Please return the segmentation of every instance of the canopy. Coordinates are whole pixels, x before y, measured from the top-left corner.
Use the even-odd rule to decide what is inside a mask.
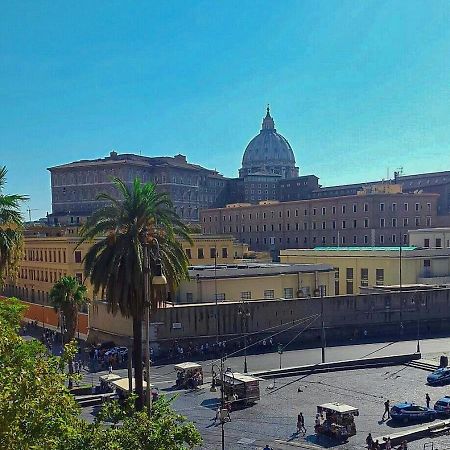
[[[224,374],[224,381],[230,384],[238,384],[259,381],[259,379],[254,377],[236,372],[227,372],[225,373]]]
[[[358,409],[352,406],[335,402],[333,403],[328,403],[317,406],[318,411],[335,412],[343,414],[358,414]]]
[[[180,363],[175,365],[173,369],[183,371],[186,370],[201,369],[202,367],[200,364],[191,362],[183,362],[185,363]]]
[[[108,374],[106,374],[99,377],[99,380],[105,382],[110,382],[121,379],[122,377],[116,374],[112,373]]]
[[[114,381],[112,381],[112,385],[118,389],[125,391],[128,391],[129,385],[129,381],[128,377],[123,377],[125,378],[120,378]],[[132,385],[133,391],[135,388],[135,378],[133,378],[132,381]],[[143,381],[143,385],[144,389],[146,389],[147,385],[146,381]],[[151,385],[150,383],[150,387],[153,387],[152,383]]]

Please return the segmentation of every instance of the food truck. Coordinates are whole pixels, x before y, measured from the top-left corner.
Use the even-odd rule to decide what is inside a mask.
[[[359,415],[358,409],[352,406],[335,402],[333,403],[328,403],[317,406],[317,415],[315,429],[316,434],[324,434],[332,437],[338,440],[343,441],[356,434],[356,426],[354,421],[354,417]]]
[[[194,389],[203,384],[203,373],[201,364],[190,362],[175,364],[174,368],[177,373],[176,386],[181,388]]]
[[[224,394],[227,400],[233,403],[241,403],[245,405],[255,403],[260,400],[260,396],[259,379],[252,376],[235,372],[225,372],[223,375],[223,384]]]

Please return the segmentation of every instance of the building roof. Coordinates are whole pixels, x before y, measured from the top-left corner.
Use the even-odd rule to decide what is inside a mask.
[[[186,157],[183,155],[179,154],[172,157],[167,156],[151,157],[127,153],[119,154],[113,150],[108,157],[76,161],[48,168],[49,171],[71,168],[82,168],[92,166],[97,166],[100,164],[114,164],[116,165],[129,164],[159,167],[164,166],[168,166],[193,170],[202,170],[209,171],[211,175],[222,178],[221,174],[214,170],[208,169],[196,164],[188,163]]]
[[[214,279],[250,277],[273,276],[284,274],[309,273],[334,271],[333,265],[325,264],[285,264],[263,263],[259,264],[245,263],[246,264],[217,265],[214,271],[214,265],[196,266],[189,267],[189,275],[191,279]]]
[[[407,231],[410,233],[424,233],[443,232],[450,232],[450,227],[436,227],[434,228],[426,228],[411,230]]]
[[[310,250],[317,251],[395,251],[399,252],[400,250],[405,251],[410,251],[415,250],[418,248],[414,246],[401,246],[403,247],[395,246],[381,246],[377,247],[373,246],[368,246],[364,247],[364,246],[359,247],[358,245],[354,247],[316,247]]]

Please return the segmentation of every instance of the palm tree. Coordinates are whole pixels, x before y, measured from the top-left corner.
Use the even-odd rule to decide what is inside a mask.
[[[87,294],[87,288],[74,277],[70,276],[64,276],[55,283],[49,294],[50,301],[54,308],[62,314],[61,330],[63,337],[63,344],[68,343],[74,339],[78,321],[78,313],[84,305],[88,303]],[[72,388],[73,384],[72,378],[73,372],[73,367],[72,360],[69,360],[69,388]]]
[[[4,166],[0,168],[0,288],[6,275],[14,276],[18,268],[18,264],[22,254],[23,244],[23,224],[20,209],[20,202],[28,200],[27,196],[20,195],[16,194],[8,195],[2,193],[6,183],[7,168]]]
[[[188,259],[177,237],[191,242],[188,227],[182,223],[174,209],[168,194],[159,192],[154,183],[142,183],[137,177],[129,187],[120,178],[113,178],[113,184],[117,195],[100,194],[97,198],[106,202],[106,206],[94,213],[89,219],[81,231],[82,242],[96,240],[85,255],[84,262],[85,275],[90,278],[93,288],[94,294],[100,294],[108,303],[109,311],[115,314],[119,312],[124,316],[132,318],[133,330],[133,362],[135,369],[135,387],[137,396],[136,405],[139,410],[143,408],[143,399],[142,359],[143,353],[142,321],[147,305],[154,311],[165,297],[157,294],[150,281],[150,299],[145,299],[144,286],[145,281],[144,258],[144,248],[149,247],[150,268],[152,274],[159,263],[172,288],[176,287],[181,280],[188,278]]]

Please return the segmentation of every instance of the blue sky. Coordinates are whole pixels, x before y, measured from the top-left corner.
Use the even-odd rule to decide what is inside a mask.
[[[382,178],[402,165],[405,173],[450,170],[450,7],[448,0],[356,1],[259,1],[222,1],[118,2],[61,2],[29,1],[3,2],[0,20],[0,164],[9,168],[7,191],[30,194],[34,217],[51,210],[48,167],[78,159],[106,156],[112,149],[149,155],[186,154],[189,161],[215,168],[228,176],[236,176],[247,142],[258,132],[268,102],[278,130],[291,142],[302,174],[316,174],[324,186]]]

